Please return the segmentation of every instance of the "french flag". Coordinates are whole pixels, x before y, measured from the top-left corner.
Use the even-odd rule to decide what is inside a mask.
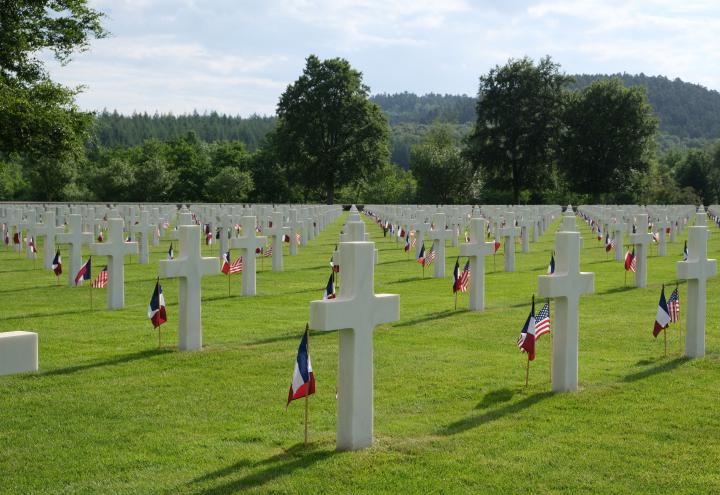
[[[501,246],[501,244],[496,238],[494,241],[494,253],[497,253]]]
[[[83,265],[77,273],[74,280],[76,285],[77,285],[84,280],[91,280],[91,258],[89,258],[87,262]]]
[[[535,331],[534,298],[533,300],[531,311],[524,325],[517,343],[518,347],[524,352],[528,353],[528,360],[533,361],[535,358]]]
[[[653,331],[653,336],[656,338],[660,333],[663,329],[667,328],[671,320],[667,303],[664,292],[664,285],[661,291],[660,299]]]
[[[309,331],[307,327],[300,344],[295,364],[292,382],[289,391],[286,409],[290,402],[296,399],[308,396],[315,393],[315,380],[308,350],[308,335]]]
[[[335,271],[331,272],[330,277],[326,286],[325,295],[324,293],[323,299],[327,300],[331,299],[335,299],[336,297],[334,285],[334,275]]]
[[[230,271],[230,251],[229,251],[223,254],[223,263],[221,268],[221,272],[227,275]]]
[[[158,279],[148,308],[148,319],[149,317],[155,329],[167,321],[165,301],[163,293]]]
[[[52,262],[52,268],[56,276],[58,276],[62,274],[62,266],[61,255],[59,250],[57,250],[54,258]]]

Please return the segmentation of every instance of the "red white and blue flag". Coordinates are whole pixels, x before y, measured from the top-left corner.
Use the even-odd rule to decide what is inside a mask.
[[[537,314],[535,318],[535,340],[537,341],[539,337],[551,331],[550,318],[550,310],[549,303],[545,303],[541,310]]]
[[[105,288],[108,280],[108,271],[107,264],[92,283],[92,288]]]
[[[680,313],[680,304],[678,288],[676,287],[671,294],[671,295],[667,302],[671,322],[675,322],[679,321]]]
[[[155,329],[167,321],[165,302],[163,292],[158,279],[148,308],[148,317],[151,321]]]
[[[334,283],[334,272],[331,272],[328,282],[326,286],[325,292],[323,296],[323,299],[327,300],[336,298]]]
[[[243,258],[241,255],[237,260],[230,265],[229,274],[239,273],[243,271]]]
[[[661,291],[661,294],[658,309],[656,314],[656,318],[653,331],[653,336],[657,337],[662,330],[667,328],[671,320],[668,307],[665,296],[664,291],[664,285]]]
[[[613,236],[612,240],[607,233],[606,235],[605,246],[606,253],[612,250],[615,245],[615,240]]]
[[[634,248],[633,249],[631,253],[631,251],[627,251],[625,258],[625,262],[624,266],[626,271],[630,271],[635,272],[636,268],[636,262]]]
[[[528,360],[532,361],[535,357],[535,326],[534,299],[533,301],[531,311],[527,318],[517,342],[518,347],[524,352],[528,353]]]
[[[470,274],[470,270],[469,259],[465,264],[462,272],[460,274],[459,267],[459,259],[457,259],[453,274],[454,280],[453,289],[453,293],[459,292],[466,292],[467,290]]]
[[[54,258],[52,262],[52,268],[56,276],[58,276],[62,274],[62,266],[61,255],[59,250],[57,250]]]
[[[227,252],[223,254],[223,260],[221,270],[221,272],[227,275],[231,274],[230,273],[230,265],[231,267],[230,258],[230,251],[228,250]]]
[[[421,247],[420,253],[418,254],[417,261],[419,263],[423,266],[425,266],[425,250],[424,243]]]
[[[436,252],[434,249],[434,244],[432,244],[430,249],[426,257],[425,258],[425,262],[424,266],[428,266],[432,264],[435,260],[436,256]]]
[[[494,253],[497,253],[501,246],[501,244],[496,238],[494,241]]]
[[[551,259],[547,269],[547,274],[554,274],[555,268],[554,252],[552,253],[551,254]]]
[[[30,239],[28,243],[28,246],[33,254],[37,253],[37,248],[34,241],[34,237],[30,237]]]
[[[76,286],[84,280],[91,280],[91,256],[86,263],[82,265],[82,266],[77,273],[74,280]]]
[[[688,253],[687,242],[686,240],[684,244],[683,255],[683,261],[687,261],[688,259]]]
[[[167,253],[167,259],[169,260],[173,260],[174,258],[174,252],[172,242]]]
[[[299,346],[291,385],[289,390],[286,408],[291,401],[314,394],[315,392],[315,380],[308,349],[308,335],[309,331],[307,327]]]
[[[410,239],[409,234],[405,237],[404,252],[408,252],[410,248]]]

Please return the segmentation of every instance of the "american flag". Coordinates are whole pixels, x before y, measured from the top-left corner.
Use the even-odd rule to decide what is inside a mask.
[[[296,244],[299,245],[301,244],[301,235],[300,233],[296,233],[296,237],[295,235],[296,240]]]
[[[410,232],[411,241],[410,242],[410,247],[415,247],[417,240],[414,231]]]
[[[264,253],[265,258],[266,257],[268,257],[272,256],[273,249],[273,245],[272,244],[268,247],[267,247]]]
[[[545,305],[541,309],[536,316],[535,323],[535,337],[536,341],[538,338],[546,333],[550,333],[551,330],[550,325],[550,310],[549,303],[545,303]]]
[[[29,240],[28,246],[33,254],[37,253],[37,248],[34,241],[34,237],[30,237],[30,242]]]
[[[632,252],[628,251],[626,254],[625,259],[625,270],[635,272],[636,270],[636,259],[635,255],[634,250],[634,248]]]
[[[652,232],[652,240],[654,243],[658,243],[659,241],[659,234],[655,232]]]
[[[243,268],[243,257],[241,256],[234,262],[230,265],[229,274],[232,274],[242,272]]]
[[[434,249],[434,245],[432,245],[426,257],[425,256],[425,261],[424,266],[427,266],[433,263],[435,259],[436,255],[436,251]]]
[[[501,246],[501,244],[496,238],[494,241],[494,253],[497,253]]]
[[[678,288],[675,288],[667,302],[669,311],[670,321],[675,322],[679,321],[680,313],[680,304]]]
[[[91,283],[92,288],[105,288],[108,280],[108,274],[107,267],[106,265],[98,275],[95,280]]]
[[[466,292],[468,286],[470,274],[470,270],[469,259],[464,266],[462,273],[458,274],[459,264],[456,260],[456,266],[454,274],[456,279],[454,285],[454,292],[460,291],[461,292]]]
[[[606,252],[610,251],[614,248],[615,244],[615,240],[613,236],[613,238],[609,238],[609,234],[606,234],[606,244],[605,248]]]

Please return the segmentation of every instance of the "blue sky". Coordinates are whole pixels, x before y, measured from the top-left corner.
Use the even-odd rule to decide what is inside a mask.
[[[67,67],[50,62],[51,75],[64,84],[86,86],[77,103],[87,110],[116,109],[122,113],[216,111],[232,114],[273,114],[280,94],[301,74],[305,58],[312,53],[322,58],[343,57],[363,73],[372,93],[393,92],[476,94],[478,77],[497,64],[526,55],[536,59],[548,54],[568,73],[630,73],[661,74],[720,90],[720,0],[586,0],[569,1],[373,0],[90,0],[91,5],[107,14],[105,25],[113,36],[93,42],[90,51],[77,55]]]

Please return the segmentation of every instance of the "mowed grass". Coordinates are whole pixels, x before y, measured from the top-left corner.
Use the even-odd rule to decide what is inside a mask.
[[[227,277],[219,275],[203,279],[203,352],[176,352],[177,281],[163,281],[169,316],[161,349],[145,313],[157,273],[157,261],[164,258],[170,241],[152,250],[151,265],[139,265],[134,255],[126,266],[126,309],[106,312],[103,289],[94,291],[94,311],[89,308],[89,287],[69,288],[47,271],[11,251],[0,251],[0,331],[28,330],[40,333],[40,371],[36,374],[0,378],[0,493],[222,494],[227,493],[720,493],[720,415],[718,411],[720,372],[719,284],[714,278],[708,286],[707,357],[693,361],[681,358],[680,324],[668,332],[668,357],[663,357],[663,341],[651,335],[661,284],[674,284],[686,231],[661,259],[652,246],[647,289],[635,289],[623,269],[579,221],[584,239],[580,268],[595,273],[595,294],[580,299],[580,391],[558,395],[550,392],[549,360],[550,336],[543,336],[530,371],[530,386],[524,387],[526,359],[515,344],[537,285],[537,276],[545,273],[558,221],[526,254],[518,252],[516,273],[504,273],[502,255],[486,258],[486,312],[467,312],[467,295],[459,296],[458,311],[453,310],[452,269],[458,249],[448,246],[446,279],[421,278],[422,268],[374,224],[366,225],[379,249],[380,264],[375,269],[376,292],[401,294],[401,320],[375,329],[375,444],[361,452],[335,452],[335,395],[338,333],[312,333],[311,352],[318,393],[310,399],[310,447],[303,447],[303,400],[284,408],[300,337],[309,315],[309,301],[321,298],[329,273],[329,262],[344,216],[293,257],[285,256],[285,272],[272,274],[268,258],[258,276],[258,297],[239,297],[240,277],[232,276],[232,297],[227,296]],[[717,228],[711,227],[709,251],[716,258],[720,245]],[[686,285],[680,284],[683,320],[686,306]],[[95,274],[104,265],[102,257],[93,257]]]

